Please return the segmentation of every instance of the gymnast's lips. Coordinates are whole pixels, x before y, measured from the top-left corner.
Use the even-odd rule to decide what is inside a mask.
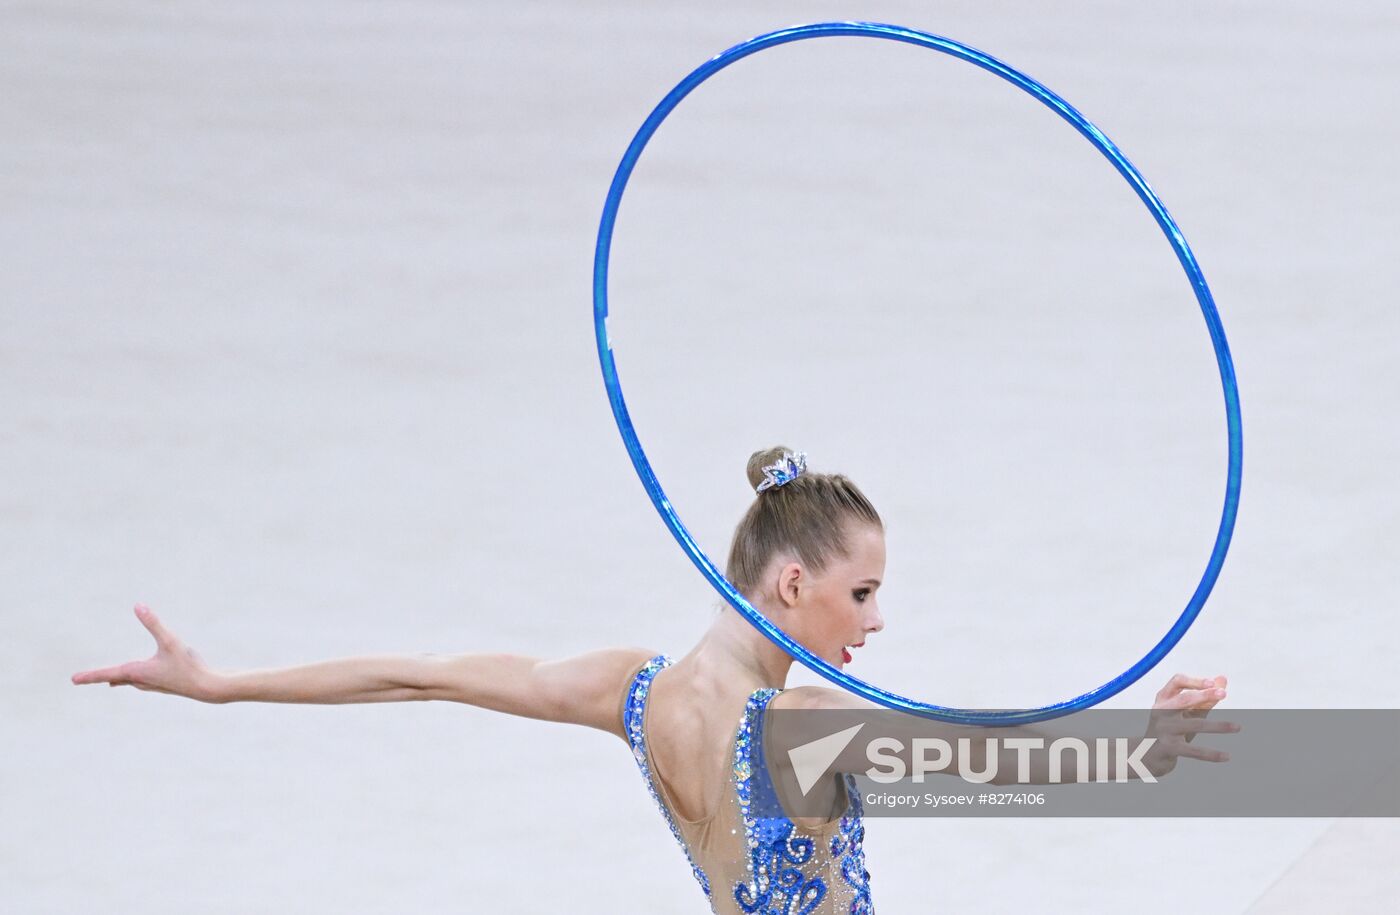
[[[842,653],[844,664],[850,664],[853,658],[848,648],[857,648],[864,645],[864,641],[858,643],[854,643],[849,646],[843,646]]]

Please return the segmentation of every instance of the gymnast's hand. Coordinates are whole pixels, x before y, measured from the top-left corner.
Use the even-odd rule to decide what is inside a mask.
[[[1142,760],[1153,775],[1159,777],[1173,770],[1179,757],[1184,756],[1211,762],[1224,762],[1229,760],[1228,753],[1204,747],[1189,744],[1197,733],[1233,733],[1241,730],[1236,723],[1221,720],[1207,721],[1206,716],[1226,695],[1227,678],[1223,675],[1210,678],[1200,678],[1177,674],[1157,693],[1144,737],[1157,738]]]
[[[134,613],[154,637],[157,647],[155,655],[145,660],[131,661],[117,666],[80,672],[71,677],[73,684],[106,683],[110,686],[131,685],[141,690],[156,691],[204,701],[212,701],[210,689],[212,674],[198,654],[172,634],[144,604],[136,604]]]

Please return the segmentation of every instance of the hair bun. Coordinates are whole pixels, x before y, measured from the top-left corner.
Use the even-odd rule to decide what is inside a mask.
[[[754,452],[748,460],[746,468],[746,475],[750,485],[750,489],[756,490],[765,478],[764,468],[774,464],[781,460],[785,453],[795,453],[792,449],[781,445]]]

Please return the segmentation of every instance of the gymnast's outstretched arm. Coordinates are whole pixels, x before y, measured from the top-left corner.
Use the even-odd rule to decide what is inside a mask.
[[[617,707],[627,676],[655,653],[636,648],[606,649],[556,661],[501,653],[377,655],[336,659],[284,668],[226,672],[210,669],[197,653],[168,630],[150,609],[138,604],[134,612],[156,641],[157,653],[148,659],[73,674],[73,684],[106,683],[171,694],[216,704],[243,701],[322,704],[448,700],[537,719],[591,726],[623,737]]]

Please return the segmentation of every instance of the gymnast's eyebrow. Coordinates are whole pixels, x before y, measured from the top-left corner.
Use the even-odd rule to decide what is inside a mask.
[[[864,584],[871,584],[878,587],[881,583],[880,579],[870,578],[866,578],[859,583]]]

